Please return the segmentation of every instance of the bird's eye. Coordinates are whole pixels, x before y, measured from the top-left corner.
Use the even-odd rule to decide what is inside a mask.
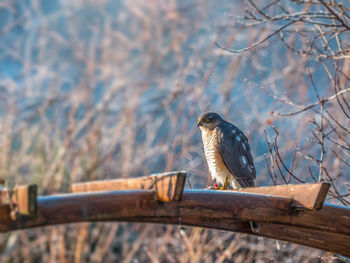
[[[210,122],[209,118],[208,118],[204,119],[205,124],[206,123],[209,123]]]

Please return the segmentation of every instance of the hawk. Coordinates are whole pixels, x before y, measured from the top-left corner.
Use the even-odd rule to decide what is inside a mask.
[[[237,127],[221,118],[217,113],[209,112],[208,113],[204,113],[197,119],[197,125],[200,129],[202,134],[202,140],[206,158],[212,179],[224,186],[218,189],[226,190],[229,183],[234,190],[235,189],[254,186],[254,180],[256,177],[256,173],[247,138]]]

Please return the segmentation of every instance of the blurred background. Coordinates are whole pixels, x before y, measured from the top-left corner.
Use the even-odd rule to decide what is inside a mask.
[[[196,119],[203,111],[215,111],[241,129],[249,139],[257,173],[257,185],[265,185],[327,181],[332,184],[328,202],[349,205],[350,135],[348,93],[350,86],[350,33],[349,4],[319,1],[228,1],[174,0],[166,1],[14,0],[0,2],[0,177],[6,180],[9,187],[19,184],[37,183],[40,195],[69,192],[71,183],[93,180],[142,176],[167,171],[184,170],[190,173],[186,187],[203,188],[211,184]],[[177,226],[122,223],[83,223],[18,231],[0,236],[1,262],[281,262],[336,262],[333,256],[321,251],[283,242],[278,250],[273,240],[216,230],[186,227],[183,234]]]

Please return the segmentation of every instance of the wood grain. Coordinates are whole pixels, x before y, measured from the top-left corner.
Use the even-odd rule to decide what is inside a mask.
[[[164,223],[179,224],[228,230],[284,240],[326,250],[346,256],[350,256],[350,208],[326,204],[319,210],[300,210],[292,208],[292,199],[264,195],[227,191],[197,190],[185,190],[181,201],[165,202],[160,202],[154,199],[155,191],[151,190],[134,190],[132,191],[117,191],[59,195],[39,197],[37,213],[33,215],[23,216],[14,221],[5,217],[1,217],[0,224],[0,231],[4,232],[12,230],[56,224],[92,221],[118,221]],[[253,233],[250,227],[250,221],[256,222],[258,226],[258,232]]]
[[[296,208],[303,209],[303,208],[312,210],[316,209],[321,209],[324,201],[327,195],[330,185],[329,183],[323,182],[322,183],[310,184],[286,185],[266,186],[262,187],[246,188],[239,189],[231,191],[262,194],[271,195],[280,197],[293,199],[293,203],[292,206]]]
[[[32,214],[36,212],[37,204],[37,185],[23,185],[21,186],[16,186],[11,190],[4,188],[0,190],[0,206],[4,207],[9,207],[23,215],[27,215]]]
[[[126,190],[154,190],[156,193],[156,197],[158,201],[168,202],[171,201],[180,200],[181,199],[186,179],[186,172],[171,172],[169,173],[154,174],[154,175],[137,178],[133,178],[121,179],[98,181],[94,181],[83,183],[77,183],[72,185],[72,193],[91,192],[105,191]]]

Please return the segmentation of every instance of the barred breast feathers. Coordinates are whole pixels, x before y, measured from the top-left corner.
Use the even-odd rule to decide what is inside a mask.
[[[218,150],[218,143],[219,141],[217,135],[216,128],[212,131],[202,130],[202,138],[204,149],[205,155],[208,165],[212,178],[212,179],[216,179],[219,183],[224,183],[226,177],[231,177],[231,176],[224,163],[220,154]]]

